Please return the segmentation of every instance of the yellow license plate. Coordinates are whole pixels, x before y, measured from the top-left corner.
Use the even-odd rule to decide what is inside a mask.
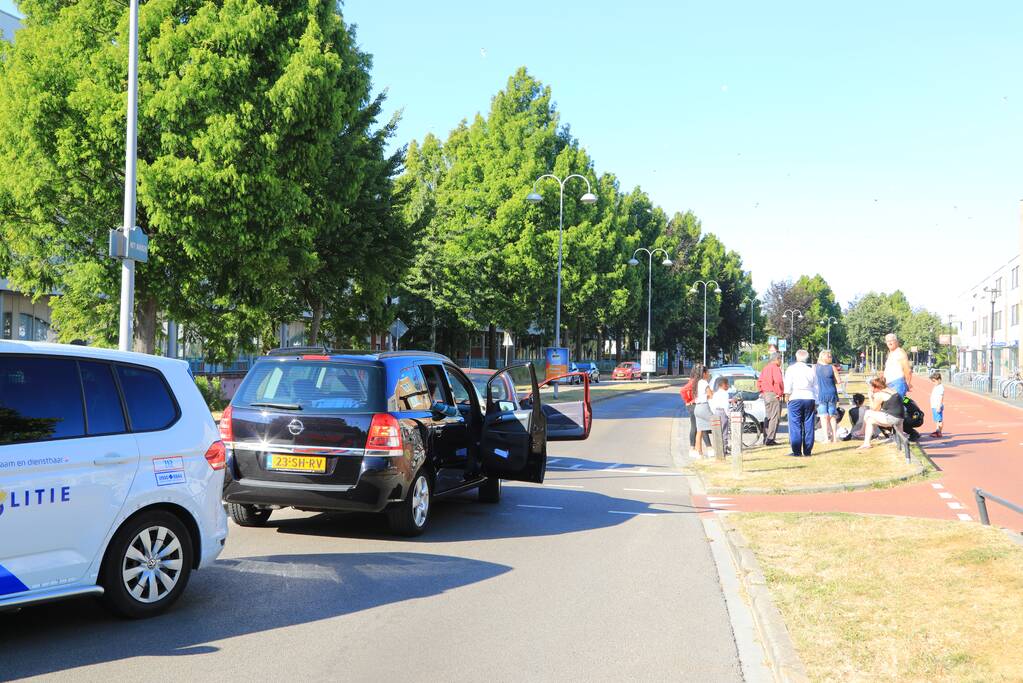
[[[302,472],[325,473],[326,467],[326,458],[318,456],[306,456],[286,454],[269,454],[267,457],[267,469],[272,470],[297,471]]]

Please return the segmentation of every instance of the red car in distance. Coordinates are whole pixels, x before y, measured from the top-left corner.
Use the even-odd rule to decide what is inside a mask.
[[[611,376],[611,380],[637,380],[642,379],[643,375],[640,363],[633,361],[627,361],[621,363],[613,369]]]

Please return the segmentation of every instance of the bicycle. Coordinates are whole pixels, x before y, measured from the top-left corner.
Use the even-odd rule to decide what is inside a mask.
[[[1017,371],[1014,375],[1007,379],[1003,380],[1000,386],[1000,392],[1002,397],[1006,399],[1016,399],[1023,395],[1023,375]]]
[[[742,424],[741,441],[743,449],[753,448],[761,442],[764,436],[763,426],[753,415],[746,411],[745,406],[745,402],[741,396],[731,399],[731,407],[734,412],[740,412],[742,415]],[[759,398],[759,394],[755,395]]]

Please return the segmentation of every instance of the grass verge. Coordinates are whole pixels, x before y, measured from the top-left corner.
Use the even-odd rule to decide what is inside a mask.
[[[757,448],[743,453],[743,472],[737,476],[733,474],[731,461],[714,459],[698,460],[692,464],[703,477],[706,486],[738,493],[751,489],[759,489],[782,493],[804,488],[861,485],[867,482],[876,482],[879,486],[918,473],[921,463],[915,459],[909,463],[893,444],[875,444],[869,451],[856,450],[861,441],[855,440],[836,444],[817,442],[812,457],[790,457],[791,447],[786,443],[776,446]]]
[[[744,513],[729,515],[727,520],[744,535],[755,555],[810,678],[817,681],[1023,681],[1023,550],[997,529],[959,522],[828,513]]]

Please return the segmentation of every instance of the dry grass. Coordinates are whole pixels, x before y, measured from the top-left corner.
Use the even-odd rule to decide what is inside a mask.
[[[751,513],[728,516],[749,541],[812,681],[1023,681],[1023,550],[998,530],[969,523],[905,518],[830,514]]]
[[[708,459],[695,461],[694,466],[703,476],[708,486],[726,488],[738,492],[750,488],[768,489],[780,493],[797,488],[840,485],[882,480],[891,480],[910,475],[918,469],[918,462],[908,463],[893,444],[876,444],[868,451],[856,450],[861,441],[853,440],[836,444],[819,442],[815,444],[812,457],[797,458],[787,455],[792,451],[787,441],[777,446],[757,448],[743,453],[743,472],[738,478],[733,474],[731,460]],[[787,439],[787,435],[779,434],[779,440]]]

